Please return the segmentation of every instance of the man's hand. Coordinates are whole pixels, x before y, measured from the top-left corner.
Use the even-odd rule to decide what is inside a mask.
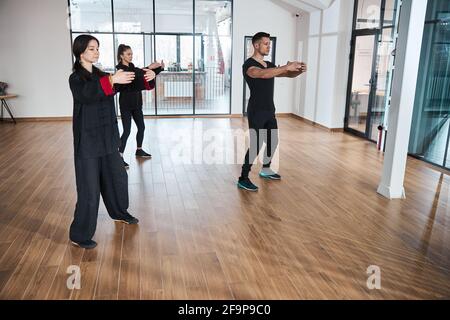
[[[286,71],[278,77],[283,77],[294,78],[299,76],[307,71],[307,65],[302,62],[298,62],[294,61],[296,62],[289,62],[283,67]]]
[[[301,72],[303,73],[307,72],[307,65],[305,63],[301,62],[300,65],[301,63]]]
[[[301,71],[302,66],[303,65],[299,62],[293,61],[295,62],[289,62],[285,65],[286,71],[291,72],[296,72]]]

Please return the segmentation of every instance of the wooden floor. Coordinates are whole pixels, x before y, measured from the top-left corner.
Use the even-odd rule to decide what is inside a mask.
[[[280,118],[281,138],[280,166],[283,180],[279,182],[261,181],[254,170],[251,177],[260,187],[260,192],[255,194],[240,191],[235,187],[240,165],[175,164],[169,155],[177,142],[171,139],[174,128],[190,131],[200,124],[205,128],[247,128],[244,119],[148,119],[145,144],[154,156],[152,160],[138,161],[133,155],[135,141],[131,137],[125,160],[130,163],[129,176],[130,212],[142,221],[138,226],[125,226],[111,221],[102,203],[95,239],[100,245],[90,252],[71,246],[68,240],[68,229],[72,219],[76,199],[71,126],[71,122],[0,123],[0,299],[417,299],[450,298],[450,176],[416,159],[409,159],[405,185],[408,199],[401,201],[388,201],[376,193],[382,165],[382,156],[373,144],[343,133],[331,133],[291,118]],[[381,267],[381,290],[368,290],[366,270],[371,264]],[[81,269],[81,290],[69,290],[66,285],[69,265],[78,265]],[[199,136],[193,134],[186,136],[194,145],[199,143]]]

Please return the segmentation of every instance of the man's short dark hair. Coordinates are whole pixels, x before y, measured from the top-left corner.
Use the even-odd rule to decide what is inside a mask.
[[[266,38],[270,38],[270,34],[263,32],[258,32],[258,33],[254,35],[252,39],[252,43],[253,45],[263,38],[268,37]]]

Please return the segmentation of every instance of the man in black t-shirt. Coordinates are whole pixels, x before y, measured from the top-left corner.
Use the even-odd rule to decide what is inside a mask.
[[[306,71],[306,64],[299,62],[289,62],[285,66],[277,67],[272,63],[264,60],[264,56],[267,56],[270,52],[270,35],[261,31],[255,35],[252,40],[254,48],[254,55],[246,61],[243,66],[243,75],[250,89],[250,96],[247,113],[250,131],[250,147],[246,154],[238,184],[239,188],[250,191],[258,191],[258,187],[251,182],[249,178],[249,174],[254,161],[257,157],[264,141],[266,145],[263,167],[259,174],[263,178],[271,180],[280,180],[281,176],[273,171],[270,167],[272,158],[278,145],[278,127],[275,115],[275,107],[273,99],[274,93],[274,77],[284,77],[295,78]]]

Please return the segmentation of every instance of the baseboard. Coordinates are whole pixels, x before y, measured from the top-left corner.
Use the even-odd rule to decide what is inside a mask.
[[[244,116],[237,114],[233,114],[229,115],[170,115],[148,116],[144,116],[145,119],[152,119],[175,118],[241,118]],[[72,121],[72,117],[23,117],[14,119],[18,122],[38,122],[59,121]],[[120,118],[120,115],[117,117]]]
[[[343,128],[329,128],[316,122],[310,120],[295,114],[291,113],[289,115],[293,118],[297,119],[310,125],[330,132],[337,132],[341,133],[345,131],[344,130]]]
[[[40,122],[59,121],[72,121],[72,117],[24,117],[20,118],[16,118],[14,119],[18,122]]]
[[[292,113],[276,113],[276,117],[281,118],[287,118],[292,116]]]
[[[214,115],[168,115],[148,116],[144,116],[145,119],[164,119],[183,118],[242,118],[243,116],[244,115],[236,114],[220,114],[216,115],[212,114]]]
[[[186,118],[243,118],[243,114],[220,114],[218,115],[168,115],[148,116],[144,116],[145,119],[163,119]],[[320,124],[315,122],[292,113],[277,113],[276,116],[280,118],[293,118],[301,121],[315,127],[325,130],[329,132],[344,132],[344,128],[329,128]],[[24,117],[22,118],[16,118],[16,122],[37,122],[60,121],[72,121],[72,117]]]

